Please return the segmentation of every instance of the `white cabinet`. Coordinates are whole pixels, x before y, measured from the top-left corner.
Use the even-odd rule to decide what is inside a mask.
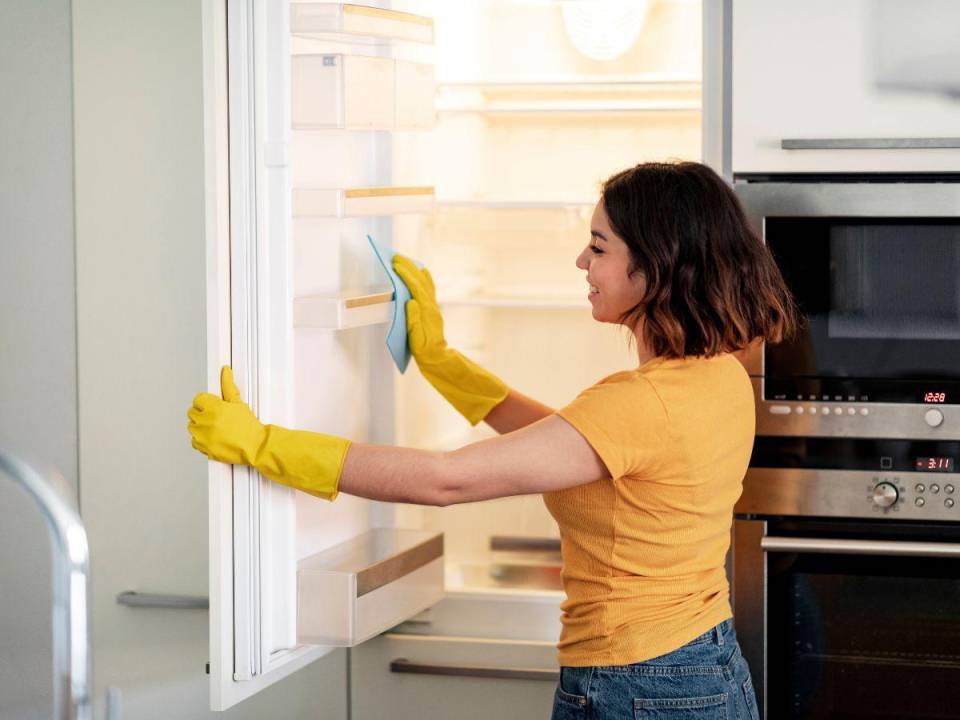
[[[394,720],[486,720],[524,720],[549,717],[553,696],[559,677],[554,643],[471,638],[460,639],[431,636],[386,634],[353,650],[351,654],[351,675],[363,678],[362,687],[354,686],[351,707],[353,716],[359,718],[390,718]]]
[[[363,680],[353,684],[351,695],[352,716],[359,718],[391,717],[400,720],[466,720],[494,718],[501,720],[523,720],[548,717],[559,674],[555,643],[559,626],[559,593],[515,593],[503,596],[451,592],[446,599],[425,614],[351,651],[351,676]]]
[[[787,0],[734,0],[732,10],[732,163],[734,174],[779,172],[943,172],[960,170],[960,102],[947,86],[922,83],[924,73],[935,74],[940,65],[960,62],[960,4],[936,2],[935,13],[925,12],[930,0],[920,4],[874,0],[810,0],[800,3]],[[923,55],[932,48],[945,48],[952,56]],[[953,41],[943,39],[943,28],[952,28]]]

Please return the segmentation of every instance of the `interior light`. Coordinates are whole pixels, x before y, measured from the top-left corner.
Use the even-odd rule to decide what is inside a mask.
[[[577,50],[585,56],[595,60],[611,60],[620,56],[633,46],[643,27],[649,8],[649,0],[564,0],[560,3],[566,33]]]

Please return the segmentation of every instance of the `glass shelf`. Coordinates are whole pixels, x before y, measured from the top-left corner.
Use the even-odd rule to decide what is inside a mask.
[[[417,213],[430,212],[434,206],[434,189],[430,187],[414,187],[387,186],[383,187],[329,189],[313,188],[294,188],[292,195],[292,212],[294,217],[353,217],[391,215],[403,213]]]

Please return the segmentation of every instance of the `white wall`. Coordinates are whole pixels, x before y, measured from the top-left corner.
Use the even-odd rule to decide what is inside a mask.
[[[219,717],[208,709],[208,616],[205,611],[137,609],[116,605],[115,596],[124,590],[195,595],[208,594],[206,460],[189,446],[186,411],[194,394],[206,387],[201,28],[201,6],[194,0],[74,0],[78,340],[81,497],[92,553],[96,698],[101,706],[107,686],[121,689],[123,720],[154,718],[346,718],[346,655],[339,651]]]
[[[0,3],[0,97],[4,98],[0,121],[0,451],[17,454],[45,472],[60,473],[66,493],[75,497],[77,481],[77,422],[73,218],[72,77],[70,34],[70,0],[5,0]],[[33,502],[4,476],[0,481],[0,718],[49,718],[52,712],[51,581],[50,550],[46,528]]]

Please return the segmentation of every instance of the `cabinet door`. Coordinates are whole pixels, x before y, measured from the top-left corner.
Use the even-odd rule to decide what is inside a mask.
[[[960,103],[956,99],[960,74],[948,69],[960,63],[960,45],[956,40],[960,19],[959,4],[934,0],[909,3],[874,0],[807,0],[801,3],[784,0],[734,0],[732,17],[732,163],[735,174],[778,172],[911,172],[956,171],[960,164]],[[880,149],[870,148],[884,139]]]
[[[407,635],[387,633],[351,651],[351,675],[364,681],[353,686],[351,702],[353,716],[359,718],[391,718],[395,720],[486,720],[493,717],[502,720],[524,720],[549,717],[553,696],[559,677],[555,645],[551,642]]]

